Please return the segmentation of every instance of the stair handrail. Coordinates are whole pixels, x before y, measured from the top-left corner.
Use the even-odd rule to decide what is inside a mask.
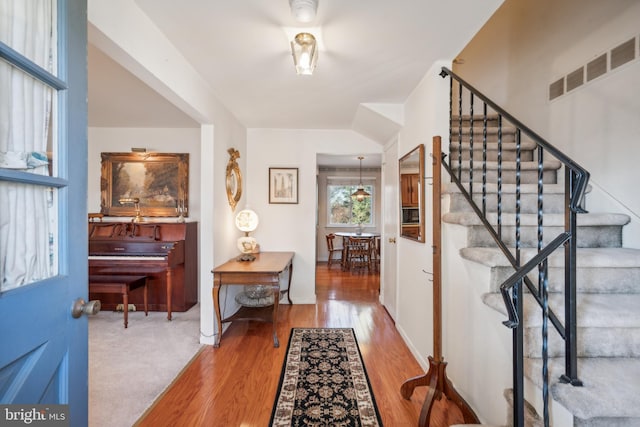
[[[449,163],[445,161],[446,154],[442,153],[442,164],[449,174],[499,248],[516,271],[500,285],[500,291],[506,307],[508,318],[503,324],[512,329],[514,402],[513,426],[524,427],[524,327],[520,319],[524,310],[523,301],[524,295],[522,283],[526,286],[542,310],[542,360],[544,419],[545,427],[549,426],[548,343],[547,328],[549,319],[565,343],[565,371],[559,380],[577,386],[582,385],[577,372],[576,272],[577,232],[577,214],[586,212],[584,204],[589,178],[589,172],[459,76],[443,66],[440,73],[443,78],[450,76],[449,124],[449,139],[452,144],[453,128],[453,81],[457,81],[459,90],[458,99],[459,137],[457,175]],[[524,265],[520,265],[520,193],[521,153],[520,139],[523,132],[536,144],[538,156],[538,253]],[[511,252],[502,238],[501,200],[502,182],[501,174],[502,158],[502,118],[507,120],[515,127],[516,157],[516,234],[515,255]],[[565,166],[565,230],[543,247],[543,156],[546,151]],[[486,216],[487,152],[487,106],[491,107],[498,117],[498,148],[497,193],[498,197],[497,232]],[[548,304],[548,257],[564,245],[565,263],[565,287],[564,326]],[[482,210],[473,199],[473,181],[474,105],[476,97],[483,102]],[[462,183],[462,130],[463,116],[462,111],[463,87],[469,91],[469,126],[470,130],[469,149],[469,192]],[[538,266],[538,289],[527,275]]]

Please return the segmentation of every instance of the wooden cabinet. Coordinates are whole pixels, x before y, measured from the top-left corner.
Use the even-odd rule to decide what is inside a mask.
[[[418,206],[419,200],[419,174],[401,174],[401,198],[403,207],[410,206]]]
[[[420,228],[418,224],[413,224],[409,225],[402,225],[401,228],[401,235],[404,236],[412,238],[417,239],[420,237]]]

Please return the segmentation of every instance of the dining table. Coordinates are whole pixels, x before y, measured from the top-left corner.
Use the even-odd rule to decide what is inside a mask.
[[[372,238],[379,237],[382,235],[378,232],[364,232],[360,233],[356,232],[334,232],[335,235],[338,236],[345,238],[353,237]]]
[[[351,238],[367,238],[371,239],[375,242],[376,239],[380,238],[381,234],[378,232],[342,232],[338,231],[333,233],[337,236],[342,237],[343,241],[342,249],[343,247],[342,258],[341,262],[343,270],[348,267],[348,261],[349,257],[348,248],[349,247],[348,240]],[[378,249],[378,245],[374,243],[371,247],[377,251]],[[375,255],[376,256],[380,255],[377,252]]]

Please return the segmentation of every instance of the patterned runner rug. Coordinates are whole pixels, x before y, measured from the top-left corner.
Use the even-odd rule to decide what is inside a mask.
[[[281,375],[279,388],[271,418],[270,426],[345,426],[383,426],[381,421],[353,329],[349,328],[292,328],[287,351]]]

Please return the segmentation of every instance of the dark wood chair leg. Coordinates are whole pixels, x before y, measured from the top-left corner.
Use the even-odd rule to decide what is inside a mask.
[[[123,290],[122,294],[123,298],[124,321],[124,327],[127,328],[128,326],[128,287],[127,285],[123,285]]]

